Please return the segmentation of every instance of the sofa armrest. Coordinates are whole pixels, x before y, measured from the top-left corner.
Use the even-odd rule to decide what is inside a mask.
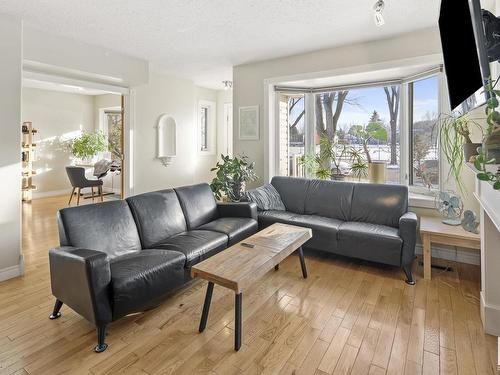
[[[55,297],[87,319],[97,325],[109,323],[112,319],[112,314],[109,289],[111,280],[111,273],[109,260],[106,253],[94,250],[84,249],[67,246],[63,246],[49,250],[49,256],[51,283],[52,292]]]
[[[257,207],[256,203],[252,202],[235,202],[227,203],[217,203],[217,207],[218,211],[220,217],[238,217],[251,218],[257,220]]]
[[[402,255],[401,262],[402,266],[407,266],[411,264],[415,257],[415,246],[416,242],[417,232],[418,219],[416,214],[412,212],[408,212],[399,218],[399,235],[403,241]]]

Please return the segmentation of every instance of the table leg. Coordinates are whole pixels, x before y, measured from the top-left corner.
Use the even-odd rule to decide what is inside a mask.
[[[431,239],[429,234],[423,234],[423,259],[424,275],[424,279],[430,280],[431,278]]]
[[[238,293],[240,294],[235,294],[235,335],[234,350],[237,351],[239,350],[241,346],[242,330],[242,293]]]
[[[301,267],[303,276],[303,278],[307,278],[307,271],[304,256],[302,246],[298,248],[298,250]]]
[[[214,285],[212,282],[208,282],[207,290],[203,308],[202,315],[199,327],[199,333],[203,332],[206,327],[211,301]]]

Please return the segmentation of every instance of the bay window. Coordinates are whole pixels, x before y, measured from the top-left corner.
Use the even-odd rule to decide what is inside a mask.
[[[277,94],[278,159],[276,169],[280,175],[300,177],[343,179],[349,181],[363,182],[374,181],[392,184],[407,184],[413,194],[431,195],[441,186],[438,138],[438,122],[440,90],[440,70],[436,70],[409,79],[339,87],[301,89],[297,88],[275,87]],[[327,162],[321,158],[325,144],[322,140],[327,140],[334,148]],[[380,172],[375,178],[372,172],[376,170]],[[313,164],[304,161],[309,159]]]

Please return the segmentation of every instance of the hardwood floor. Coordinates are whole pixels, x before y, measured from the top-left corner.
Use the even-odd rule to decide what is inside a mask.
[[[415,265],[416,286],[404,284],[402,270],[357,261],[306,253],[309,279],[303,280],[297,256],[292,255],[283,262],[279,270],[269,272],[243,296],[243,343],[239,352],[233,352],[233,293],[224,288],[215,287],[207,328],[202,335],[197,331],[206,286],[206,282],[195,282],[174,295],[156,309],[124,318],[110,325],[107,341],[109,347],[104,353],[96,354],[92,350],[96,340],[94,327],[68,308],[62,307],[62,317],[54,322],[47,319],[55,302],[50,292],[47,249],[58,244],[55,215],[58,208],[66,206],[67,196],[36,200],[30,205],[24,205],[24,223],[31,230],[25,230],[23,239],[26,273],[24,277],[0,283],[0,374],[113,374],[188,374],[199,373],[220,374],[254,374],[263,373],[292,374],[450,374],[479,375],[495,373],[497,358],[496,338],[484,334],[479,315],[479,285],[480,271],[478,267],[450,262],[454,272],[433,271],[432,281],[422,280],[422,267]]]

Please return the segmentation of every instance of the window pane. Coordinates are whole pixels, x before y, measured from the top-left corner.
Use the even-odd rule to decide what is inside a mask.
[[[316,155],[320,157],[322,165],[316,168],[316,177],[325,178],[330,174],[331,178],[358,181],[368,181],[399,184],[400,180],[399,157],[400,153],[399,130],[399,120],[400,86],[389,86],[347,90],[334,92],[327,92],[315,95],[315,144]],[[330,154],[330,164],[324,156],[330,147],[334,149]]]
[[[305,99],[304,94],[299,96],[293,96],[288,98],[288,120],[289,140],[288,138],[289,146],[289,175],[296,177],[304,177],[304,166],[301,161],[305,152]]]
[[[207,151],[208,149],[208,108],[206,107],[201,107],[200,110],[200,150],[203,151]]]
[[[108,147],[111,154],[112,160],[121,160],[123,156],[122,145],[122,116],[121,112],[117,111],[107,111],[105,113],[107,124],[107,131]]]
[[[410,161],[411,167],[411,172],[410,185],[423,190],[439,189],[438,130],[438,101],[439,83],[437,75],[423,80],[416,81],[410,86],[410,90],[413,86],[412,116],[410,137],[411,149]]]

